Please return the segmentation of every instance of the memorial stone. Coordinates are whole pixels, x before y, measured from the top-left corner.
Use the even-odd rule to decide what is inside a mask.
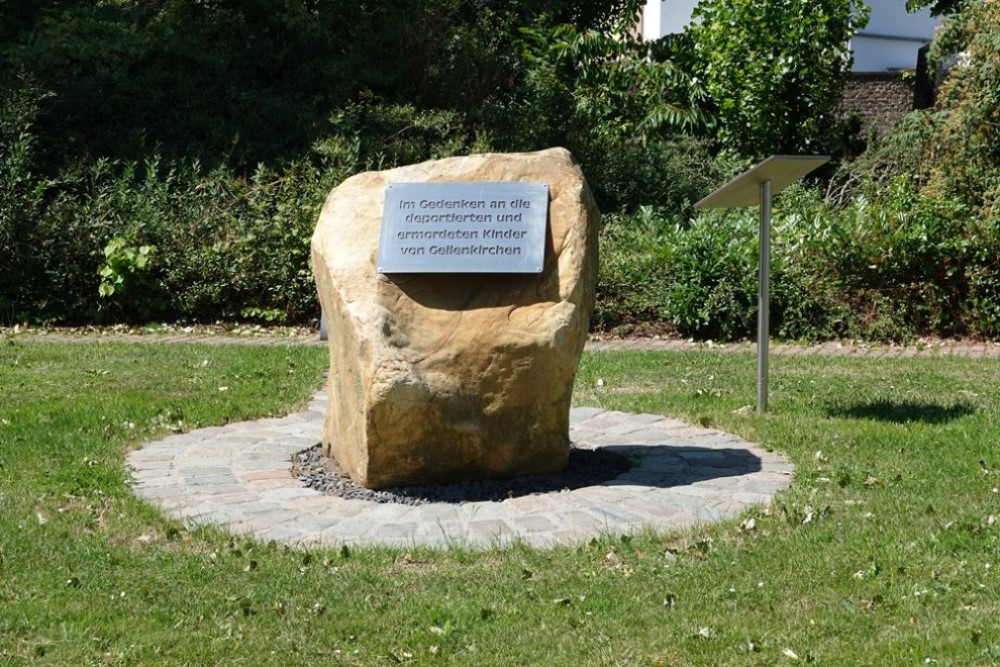
[[[329,333],[329,402],[323,437],[323,448],[360,484],[372,488],[420,483],[505,477],[562,470],[568,458],[570,397],[593,306],[597,266],[597,229],[599,213],[579,167],[564,148],[524,154],[497,154],[450,158],[385,171],[360,174],[345,181],[328,196],[312,240],[314,271]],[[420,256],[416,265],[406,263],[416,254]]]

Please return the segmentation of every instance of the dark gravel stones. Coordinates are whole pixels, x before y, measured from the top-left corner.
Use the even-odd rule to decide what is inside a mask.
[[[528,495],[554,493],[602,484],[628,471],[634,464],[625,456],[613,452],[571,448],[567,468],[561,473],[528,475],[511,479],[470,481],[442,484],[428,484],[372,490],[356,485],[334,459],[325,456],[319,444],[295,454],[292,458],[292,472],[305,486],[329,495],[380,503],[415,505],[435,502],[439,503],[496,502]]]

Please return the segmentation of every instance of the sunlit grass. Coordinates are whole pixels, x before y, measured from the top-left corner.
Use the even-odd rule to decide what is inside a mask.
[[[757,509],[731,522],[673,535],[643,534],[548,551],[518,547],[485,551],[408,549],[300,550],[253,542],[206,527],[190,532],[130,495],[124,463],[125,451],[169,432],[300,408],[320,383],[327,357],[324,349],[177,345],[70,345],[15,343],[0,348],[0,665],[435,665],[765,665],[807,663],[822,665],[988,665],[1000,663],[1000,632],[997,628],[1000,515],[1000,361],[955,359],[892,360],[772,357],[771,414],[753,415],[755,364],[752,354],[607,352],[586,355],[577,379],[576,403],[667,414],[734,432],[788,455],[798,465],[795,483],[769,510]]]

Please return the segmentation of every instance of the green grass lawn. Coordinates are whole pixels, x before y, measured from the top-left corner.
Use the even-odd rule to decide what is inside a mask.
[[[169,432],[282,412],[302,406],[321,381],[327,354],[320,348],[142,344],[120,345],[0,342],[0,665],[794,665],[1000,665],[1000,520],[1000,360],[941,359],[885,360],[772,357],[770,416],[741,409],[754,401],[755,360],[752,354],[607,352],[586,355],[577,380],[576,403],[678,416],[739,434],[788,455],[798,466],[794,484],[769,510],[758,509],[734,521],[684,533],[603,539],[577,547],[543,551],[520,547],[487,551],[363,550],[304,551],[232,538],[213,528],[186,529],[130,495],[124,452]]]

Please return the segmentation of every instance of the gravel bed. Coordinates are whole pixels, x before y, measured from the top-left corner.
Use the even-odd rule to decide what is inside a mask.
[[[372,490],[356,485],[335,460],[324,455],[320,444],[296,453],[292,458],[292,472],[305,486],[329,495],[374,502],[413,505],[432,503],[500,502],[506,499],[536,494],[556,493],[600,484],[613,479],[626,472],[634,465],[626,456],[612,452],[571,448],[567,468],[561,473],[527,475],[507,480],[488,480],[435,484],[428,484]]]

